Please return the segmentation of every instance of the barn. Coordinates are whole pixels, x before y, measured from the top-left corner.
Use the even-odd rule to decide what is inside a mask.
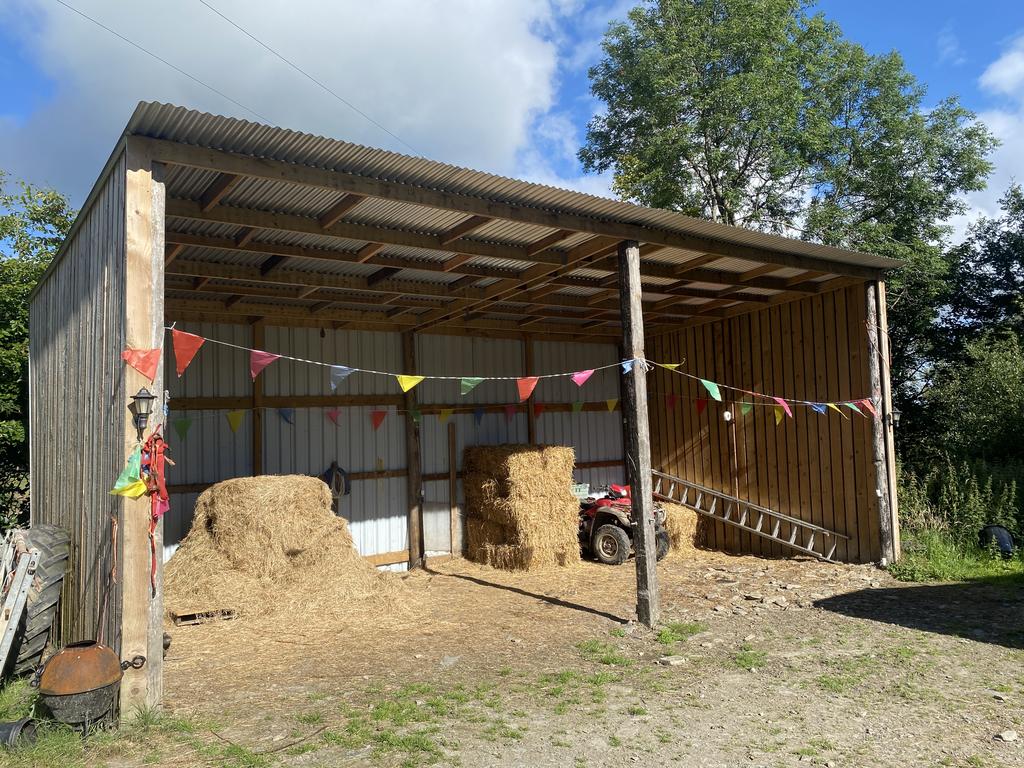
[[[125,673],[121,707],[159,703],[161,696],[161,564],[188,530],[196,495],[214,482],[237,476],[294,473],[320,476],[335,466],[348,478],[337,502],[362,555],[384,569],[414,568],[431,555],[462,552],[461,455],[466,446],[509,442],[573,446],[578,483],[632,482],[646,505],[652,492],[695,507],[710,518],[707,547],[779,557],[798,552],[850,563],[891,560],[899,552],[883,276],[898,263],[875,256],[733,227],[274,127],[153,102],[136,108],[60,251],[32,296],[30,329],[31,519],[68,528],[74,545],[56,639],[100,638],[126,657],[145,655],[146,667]],[[108,493],[140,439],[135,417],[143,388],[157,395],[149,427],[162,422],[174,464],[166,469],[170,508],[151,529],[151,502]],[[171,329],[202,340],[202,347],[181,375],[171,348]],[[639,591],[656,617],[655,575],[638,556]]]

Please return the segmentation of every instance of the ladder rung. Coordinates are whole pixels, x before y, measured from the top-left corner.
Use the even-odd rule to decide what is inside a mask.
[[[793,545],[796,541],[796,538],[798,533],[798,529],[796,526],[792,526],[791,530],[791,534],[789,538],[789,543]]]

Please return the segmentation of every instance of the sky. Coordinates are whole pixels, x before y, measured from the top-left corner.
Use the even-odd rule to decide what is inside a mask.
[[[57,0],[0,0],[0,167],[14,177],[57,188],[81,204],[139,100],[162,101],[423,156],[473,168],[608,196],[611,176],[585,174],[575,159],[589,120],[601,106],[590,94],[587,71],[600,57],[600,40],[610,21],[622,19],[637,0],[374,0],[182,0],[174,1],[62,0],[221,93],[216,93],[79,16]],[[954,94],[1001,139],[988,189],[968,196],[969,214],[952,222],[959,234],[976,215],[997,215],[999,197],[1013,179],[1024,182],[1024,4],[1018,0],[985,0],[984,5],[955,0],[820,0],[817,8],[841,26],[846,36],[874,53],[900,51],[910,71],[927,86],[929,104]],[[211,6],[329,87],[352,108],[321,89],[218,15]]]

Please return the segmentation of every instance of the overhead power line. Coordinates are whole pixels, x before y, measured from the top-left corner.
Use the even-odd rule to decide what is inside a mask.
[[[137,43],[80,10],[61,0],[56,0],[57,3],[121,40],[212,92],[238,107],[246,111],[265,123],[272,123],[272,121],[251,108],[229,96],[222,91],[184,70],[145,47]]]
[[[346,99],[321,81],[303,69],[216,8],[205,0],[199,0],[199,2],[232,26],[255,42],[293,69],[315,84],[327,93],[397,141],[416,155],[423,155],[421,153],[397,135],[354,104]]]

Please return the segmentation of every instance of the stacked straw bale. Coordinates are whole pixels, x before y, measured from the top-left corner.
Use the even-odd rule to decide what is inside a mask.
[[[669,557],[685,559],[694,557],[697,553],[698,549],[706,545],[706,534],[707,526],[714,523],[688,507],[671,503],[661,502],[666,514],[665,527],[670,539],[671,544]]]
[[[579,502],[572,494],[574,452],[572,448],[555,446],[504,445],[470,447],[465,450],[463,476],[466,505],[467,554],[471,560],[505,570],[528,570],[579,564]]]
[[[233,609],[240,615],[345,615],[371,599],[375,606],[385,606],[400,586],[392,577],[379,572],[357,552],[346,521],[333,513],[330,489],[320,478],[297,476],[265,476],[231,479],[213,485],[198,497],[191,530],[166,566],[164,603],[168,612],[181,613]]]

